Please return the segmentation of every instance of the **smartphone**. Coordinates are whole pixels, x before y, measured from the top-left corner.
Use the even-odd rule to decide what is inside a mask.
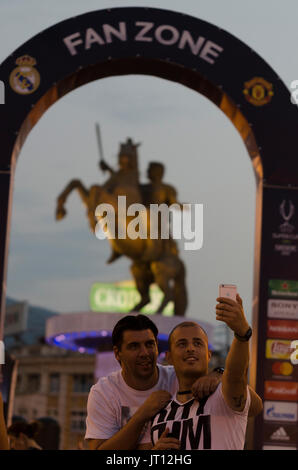
[[[229,298],[236,301],[237,290],[237,286],[236,285],[228,284],[220,284],[219,287],[219,297],[222,297]]]

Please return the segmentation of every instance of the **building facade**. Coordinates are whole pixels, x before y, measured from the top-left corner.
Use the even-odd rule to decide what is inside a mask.
[[[60,427],[59,450],[77,449],[79,441],[84,437],[88,393],[94,382],[95,356],[82,354],[43,344],[35,344],[14,349],[10,352],[18,360],[18,371],[13,412],[14,416],[23,417],[27,422],[46,417],[56,421]]]

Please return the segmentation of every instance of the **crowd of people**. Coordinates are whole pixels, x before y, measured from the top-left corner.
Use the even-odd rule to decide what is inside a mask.
[[[226,323],[234,333],[234,338],[227,356],[224,367],[208,371],[211,352],[208,348],[208,338],[206,332],[198,323],[191,321],[183,321],[174,328],[169,336],[166,358],[169,365],[157,364],[158,351],[157,344],[158,329],[149,317],[141,314],[124,316],[115,326],[112,335],[113,351],[122,369],[100,379],[91,388],[88,399],[85,437],[90,450],[178,450],[210,449],[215,450],[240,450],[244,448],[248,416],[257,416],[262,410],[262,399],[247,385],[247,376],[249,361],[249,342],[252,332],[244,313],[241,299],[238,294],[236,300],[220,297],[216,306],[216,319]],[[42,450],[34,438],[38,430],[37,423],[14,423],[6,430],[3,414],[3,403],[0,395],[0,448],[19,450]]]

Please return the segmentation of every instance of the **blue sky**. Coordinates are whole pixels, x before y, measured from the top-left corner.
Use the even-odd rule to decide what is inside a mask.
[[[182,86],[153,77],[128,76],[103,79],[73,91],[50,108],[30,133],[20,154],[16,171],[7,284],[7,295],[61,312],[87,311],[89,307],[88,299],[91,283],[98,281],[119,281],[130,278],[128,259],[122,259],[110,266],[104,265],[110,251],[107,241],[99,241],[88,229],[84,208],[77,195],[71,196],[67,204],[68,217],[59,223],[54,220],[55,199],[71,178],[80,178],[86,186],[104,181],[104,176],[97,170],[98,154],[93,123],[100,122],[106,161],[115,166],[119,143],[130,137],[142,144],[139,150],[139,159],[142,181],[146,182],[145,171],[149,160],[159,160],[167,166],[165,181],[177,188],[180,201],[204,204],[204,247],[196,252],[180,252],[186,265],[189,302],[187,316],[215,323],[214,307],[220,282],[236,283],[243,298],[248,318],[251,314],[253,274],[255,193],[255,180],[249,157],[240,137],[230,121],[206,98]],[[288,87],[293,80],[298,79],[298,57],[297,2],[225,0],[149,1],[144,2],[55,0],[47,3],[36,0],[0,0],[0,61],[4,60],[11,52],[40,31],[60,21],[88,11],[120,6],[150,6],[183,12],[217,25],[244,41],[268,62]]]

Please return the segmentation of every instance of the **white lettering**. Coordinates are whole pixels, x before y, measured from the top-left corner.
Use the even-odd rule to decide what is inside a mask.
[[[183,235],[186,240],[195,240],[190,243],[184,243],[185,250],[197,250],[202,248],[203,242],[203,204],[194,204],[195,213],[194,228],[194,232],[192,232],[191,227],[191,216],[186,209],[183,210]],[[192,206],[189,205],[182,205],[185,206],[189,206],[189,213]]]
[[[298,104],[298,80],[295,80],[291,82],[290,88],[294,90],[291,94],[291,102],[294,104]]]
[[[162,239],[169,239],[169,205],[162,203],[164,204],[150,204],[150,239],[158,239],[159,237]],[[159,225],[159,214],[161,215],[160,219],[161,221]]]
[[[0,80],[0,104],[5,104],[5,87],[4,82]]]
[[[213,42],[208,40],[204,46],[203,49],[200,54],[200,57],[206,61],[212,64],[214,64],[215,60],[208,56],[212,56],[216,58],[220,55],[219,54],[218,52],[222,52],[223,50],[223,48]]]
[[[169,213],[170,224],[172,231],[172,235],[173,239],[178,239],[179,241],[182,237],[182,218],[180,205],[176,203],[171,205],[169,208],[170,214]]]
[[[100,220],[96,225],[95,230],[95,234],[98,239],[102,240],[107,237],[110,239],[115,239],[115,214],[114,207],[106,202],[102,204],[98,205],[95,212],[95,216]],[[104,216],[105,212],[107,214]]]
[[[137,41],[151,42],[153,40],[152,37],[145,37],[145,34],[149,31],[151,30],[154,25],[154,23],[146,22],[135,22],[136,26],[139,26],[143,27],[140,32],[136,35],[134,39]]]
[[[298,301],[293,300],[283,301],[282,301],[270,299],[268,301],[268,317],[271,318],[280,318],[291,319],[293,320],[298,319],[298,314],[297,309],[298,305]],[[281,294],[284,295],[284,293]]]
[[[112,35],[113,35],[122,41],[126,41],[127,40],[126,27],[126,23],[124,22],[119,22],[119,30],[118,30],[110,25],[106,24],[103,25],[103,30],[106,40],[107,44],[112,42]]]
[[[88,28],[86,32],[85,41],[85,49],[90,49],[90,48],[93,43],[97,43],[101,45],[103,45],[105,44],[103,40],[97,33],[93,28]]]
[[[202,36],[198,36],[195,40],[192,33],[187,30],[183,30],[181,34],[176,27],[169,25],[159,25],[156,29],[154,35],[156,40],[161,44],[168,46],[178,43],[178,48],[182,50],[188,47],[193,54],[198,56],[210,64],[214,64],[215,60],[224,49],[220,46]],[[112,43],[114,36],[122,41],[127,41],[127,27],[124,21],[118,23],[118,28],[105,23],[102,26],[103,35],[99,35],[93,28],[87,28],[85,34],[85,49],[89,50],[95,42],[100,45],[105,45],[105,43]],[[135,36],[134,40],[140,42],[153,42],[153,34],[149,35],[155,25],[154,22],[136,21],[134,25],[140,29]],[[80,32],[76,32],[64,38],[63,41],[71,55],[78,55],[78,45],[84,44]],[[298,89],[292,93],[292,103],[295,98],[295,104],[298,104]],[[4,103],[2,96],[4,87],[0,80],[0,104]],[[298,80],[291,82],[291,87],[298,87]]]
[[[179,37],[179,32],[176,28],[169,25],[162,25],[157,28],[155,32],[155,36],[158,41],[159,42],[164,45],[172,45],[176,43],[178,41]],[[163,38],[161,34],[165,31],[170,31],[172,37],[168,39]]]
[[[201,36],[200,36],[195,44],[194,40],[189,32],[190,31],[183,31],[178,47],[180,49],[184,49],[185,45],[188,44],[193,54],[196,55],[198,54],[205,40],[205,38]]]
[[[128,208],[127,213],[128,216],[134,216],[138,211],[138,216],[133,219],[128,225],[127,230],[127,234],[130,239],[134,240],[138,238],[147,239],[147,212],[145,206],[136,202],[135,204],[131,204]],[[135,230],[138,225],[139,230],[137,231]]]
[[[118,196],[118,239],[125,239],[126,237],[126,196]]]
[[[267,388],[268,393],[276,393],[282,395],[296,395],[297,392],[296,387],[291,389],[287,388],[289,387],[282,386],[268,385]]]
[[[79,32],[78,32],[64,38],[63,41],[68,49],[71,55],[76,55],[77,53],[77,51],[75,47],[76,46],[83,43],[82,39],[77,39],[76,41],[76,38],[78,38],[81,36]]]
[[[291,342],[291,349],[295,349],[294,350],[291,355],[290,358],[292,364],[297,365],[298,363],[298,340],[295,340]]]
[[[148,220],[150,223],[150,240],[163,239],[169,240],[170,236],[171,221],[174,225],[173,236],[174,239],[181,239],[181,225],[183,228],[183,237],[187,240],[192,240],[192,243],[185,243],[185,250],[197,250],[201,248],[203,244],[203,204],[183,204],[183,220],[181,220],[181,208],[179,204],[173,204],[169,206],[166,204],[150,204],[149,212],[144,205],[139,203],[131,204],[126,211],[126,196],[118,196],[118,206],[117,213],[118,217],[117,236],[118,239],[124,239],[128,236],[129,239],[134,240],[138,238],[147,239],[148,235]],[[95,216],[98,220],[95,229],[95,234],[97,238],[102,240],[106,238],[115,239],[115,208],[108,203],[103,203],[98,205],[95,212]],[[192,231],[192,206],[194,209],[194,231]],[[127,217],[135,217],[128,223],[126,231]],[[138,227],[138,232],[135,228]],[[134,216],[138,213],[137,217]]]
[[[4,342],[2,341],[0,341],[0,364],[5,364],[5,349]]]

